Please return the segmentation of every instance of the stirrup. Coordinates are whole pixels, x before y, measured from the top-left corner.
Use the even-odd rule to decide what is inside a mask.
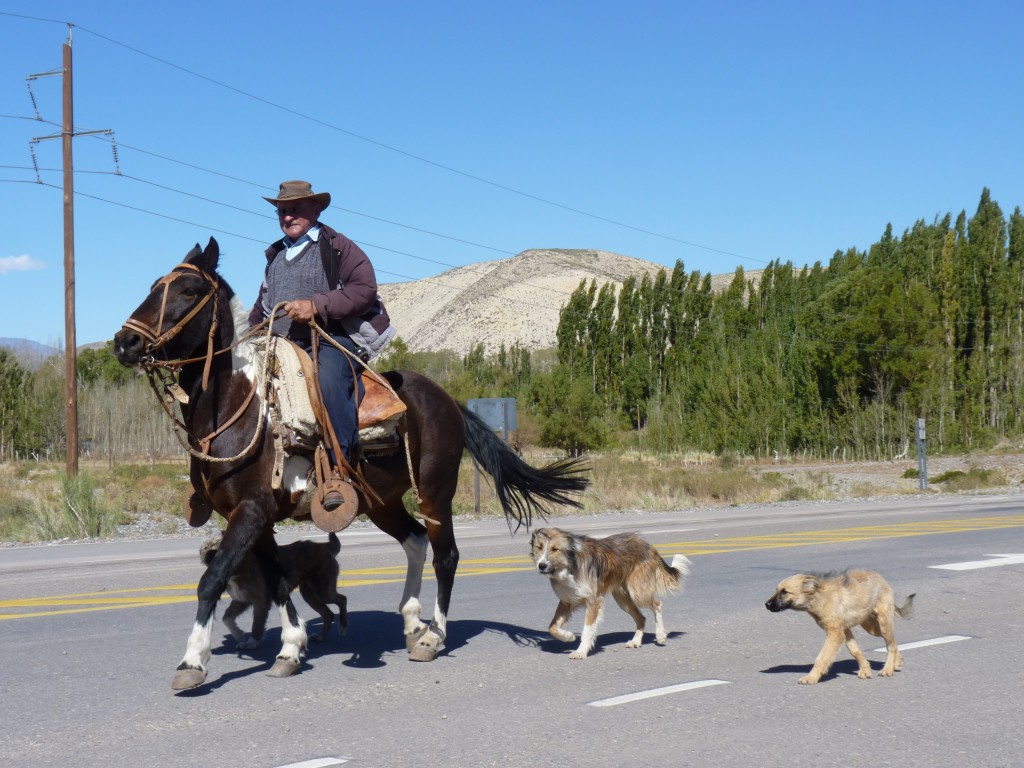
[[[326,532],[338,532],[349,526],[359,511],[359,498],[355,489],[349,479],[336,470],[332,471],[322,444],[317,447],[314,459],[316,486],[310,502],[310,513],[315,526]]]
[[[314,524],[320,529],[326,532],[338,532],[348,527],[359,512],[359,497],[353,485],[347,481],[333,477],[318,485],[311,500],[310,512]]]

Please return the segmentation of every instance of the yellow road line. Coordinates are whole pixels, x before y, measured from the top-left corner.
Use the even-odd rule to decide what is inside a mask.
[[[665,557],[679,553],[694,556],[866,541],[905,537],[1024,527],[1024,515],[1007,516],[863,526],[840,529],[710,539],[659,544],[658,549]],[[15,619],[195,602],[196,583],[50,596],[0,600],[0,621]],[[460,561],[459,578],[533,570],[531,558],[525,555],[465,560]],[[405,565],[341,571],[340,585],[345,588],[404,582]],[[426,572],[424,578],[430,580],[433,574]]]

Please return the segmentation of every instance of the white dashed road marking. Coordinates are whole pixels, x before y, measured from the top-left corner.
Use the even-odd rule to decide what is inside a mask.
[[[991,560],[975,561],[971,561],[941,565],[929,566],[931,568],[958,571],[978,569],[1009,565],[1017,565],[1024,564],[1024,554],[1001,554],[997,555],[986,555],[986,557],[995,558]]]
[[[660,696],[712,686],[729,684],[729,681],[711,679],[675,685],[643,691],[591,702],[587,705],[597,707],[609,707]]]
[[[956,635],[949,635],[927,640],[918,641],[904,644],[898,644],[898,649],[902,651],[967,640],[972,638],[968,636]],[[886,652],[886,648],[883,647],[872,651],[882,653]]]
[[[338,766],[348,762],[348,758],[342,758],[326,757],[324,758],[317,758],[296,763],[280,766],[277,768],[328,768],[331,766]]]

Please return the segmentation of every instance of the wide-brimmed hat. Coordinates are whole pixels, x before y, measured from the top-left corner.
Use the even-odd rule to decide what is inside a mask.
[[[264,197],[270,204],[277,206],[284,203],[312,200],[320,205],[321,211],[329,206],[331,199],[330,192],[314,193],[309,182],[301,180],[284,181],[280,184],[278,196],[274,198]]]

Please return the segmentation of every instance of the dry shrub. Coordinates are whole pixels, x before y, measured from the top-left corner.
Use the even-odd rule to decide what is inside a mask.
[[[608,454],[597,454],[590,457],[593,470],[591,476],[593,487],[585,494],[586,510],[592,511],[645,509],[655,511],[665,511],[705,505],[752,503],[776,500],[785,482],[777,474],[765,479],[748,470],[733,465],[724,470],[714,462],[698,466],[680,456],[625,457]]]
[[[884,492],[878,488],[878,487],[866,482],[861,482],[853,485],[850,490],[850,495],[855,498],[869,498],[881,495]]]
[[[936,483],[943,483],[946,491],[972,491],[987,488],[1006,486],[1007,480],[1005,473],[1000,469],[987,469],[976,466],[971,466],[966,473],[958,471],[947,472],[932,481]]]

